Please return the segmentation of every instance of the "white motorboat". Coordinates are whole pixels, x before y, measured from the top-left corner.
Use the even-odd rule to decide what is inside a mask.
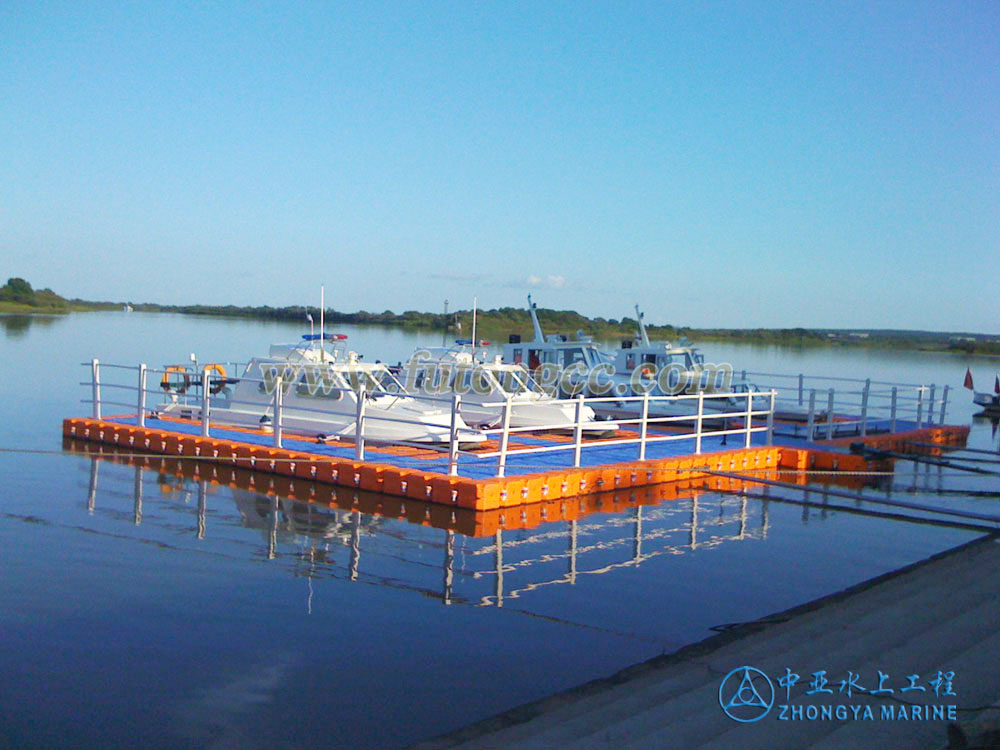
[[[578,331],[574,340],[563,334],[544,335],[537,316],[536,305],[528,294],[529,310],[534,330],[534,341],[522,342],[519,335],[512,335],[503,348],[502,361],[508,364],[523,366],[545,388],[552,377],[546,377],[546,369],[554,374],[570,371],[568,378],[572,387],[567,389],[562,378],[557,379],[558,386],[553,385],[553,391],[558,395],[570,396],[585,388],[588,373],[600,366],[612,364],[612,358],[598,347],[590,336]]]
[[[271,345],[268,357],[255,357],[248,363],[240,379],[230,380],[223,376],[213,380],[209,407],[211,422],[258,427],[273,425],[276,392],[280,378],[282,402],[281,426],[284,431],[314,436],[322,440],[355,438],[359,399],[365,398],[362,435],[368,441],[446,444],[450,441],[452,422],[448,406],[411,396],[398,383],[384,364],[366,362],[354,352],[345,352],[341,345],[346,335],[305,335],[300,343]],[[158,412],[195,419],[201,419],[201,398],[188,400],[186,392],[194,374],[178,368],[167,368],[177,375],[163,380],[167,399]],[[487,438],[481,431],[472,429],[457,415],[456,429],[460,446],[483,443]]]
[[[492,360],[477,356],[471,341],[458,341],[455,346],[418,349],[403,368],[404,386],[408,392],[441,398],[460,394],[460,413],[468,424],[491,428],[501,425],[505,404],[510,403],[510,427],[569,429],[575,424],[577,403],[557,399],[540,386],[522,365],[503,362],[499,355]],[[581,407],[580,419],[586,434],[611,434],[618,427],[598,422],[592,407],[585,405]]]

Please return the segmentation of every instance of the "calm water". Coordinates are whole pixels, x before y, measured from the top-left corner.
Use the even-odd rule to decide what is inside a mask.
[[[165,747],[399,746],[426,738],[701,639],[717,625],[754,619],[843,588],[976,537],[973,531],[711,493],[512,532],[477,538],[413,523],[209,483],[62,450],[61,419],[86,414],[83,361],[158,365],[188,360],[242,360],[300,332],[290,325],[105,312],[46,319],[0,318],[0,401],[3,405],[0,513],[0,672],[0,744],[24,746],[119,744]],[[968,364],[984,383],[998,367],[997,360],[901,353],[706,346],[708,358],[753,370],[834,374],[959,386]],[[894,499],[997,513],[996,500],[956,496],[951,490],[999,488],[995,477],[976,478],[902,464],[891,488]],[[440,337],[342,326],[352,345],[372,359],[404,360],[417,344],[440,344]],[[947,421],[973,424],[967,392],[958,390]],[[996,450],[997,441],[988,422],[974,423],[971,445]]]

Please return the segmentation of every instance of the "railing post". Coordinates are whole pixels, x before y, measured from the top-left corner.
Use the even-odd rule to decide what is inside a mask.
[[[898,391],[896,386],[892,386],[891,391],[890,416],[890,432],[893,433],[896,431],[897,414],[897,399]]]
[[[208,369],[203,369],[202,380],[202,408],[201,435],[207,438],[210,434],[210,387],[209,382],[210,378]]]
[[[835,393],[834,388],[830,388],[828,392],[827,428],[826,430],[827,440],[832,439],[833,435],[834,413],[834,407]]]
[[[581,464],[582,440],[582,413],[584,402],[584,396],[581,392],[576,398],[576,403],[574,429],[574,461],[573,466],[578,468]]]
[[[140,428],[145,426],[147,366],[143,362],[139,367],[137,410],[137,424]]]
[[[917,389],[917,399],[916,428],[920,429],[922,425],[923,413],[923,396],[925,387],[920,385]]]
[[[946,409],[948,401],[949,385],[945,385],[943,389],[941,403],[939,424],[944,426],[946,418]]]
[[[458,473],[458,450],[459,446],[458,435],[458,425],[460,417],[460,408],[461,398],[460,394],[454,393],[452,401],[452,405],[451,420],[449,442],[449,476],[456,476]]]
[[[753,392],[749,390],[747,392],[747,405],[745,429],[745,448],[750,448],[751,446],[753,406]]]
[[[815,407],[816,393],[815,389],[810,389],[807,425],[807,431],[806,440],[811,443],[814,439],[815,417]]]
[[[930,387],[929,398],[927,409],[927,415],[928,425],[933,425],[934,414],[935,410],[935,399],[936,385],[932,384]]]
[[[648,428],[649,400],[649,389],[646,389],[643,394],[641,412],[640,433],[639,461],[645,460]]]
[[[91,362],[92,372],[92,413],[94,419],[101,419],[101,404],[99,360],[95,358]]]
[[[799,406],[803,406],[803,397],[804,381],[804,377],[801,372],[798,376],[798,402]]]
[[[697,411],[696,424],[695,447],[695,454],[701,454],[702,440],[703,415],[704,399],[704,392],[699,389],[697,396],[698,407]]]
[[[355,459],[361,461],[365,458],[363,425],[365,413],[366,392],[365,383],[361,381],[357,394],[356,424],[355,435]]]
[[[283,392],[283,378],[279,375],[276,380],[274,412],[273,437],[273,444],[275,448],[282,449]]]
[[[506,397],[506,401],[504,405],[501,424],[501,431],[497,473],[498,478],[505,476],[505,468],[509,438],[510,416],[512,401],[512,394],[508,393]]]
[[[776,397],[777,392],[773,389],[770,392],[770,406],[767,419],[766,445],[769,446],[773,445],[774,418]]]
[[[861,417],[860,434],[862,437],[867,435],[867,417],[870,389],[870,378],[866,378],[864,388],[862,394]]]

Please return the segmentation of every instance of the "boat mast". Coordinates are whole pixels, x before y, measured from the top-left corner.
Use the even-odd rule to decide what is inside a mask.
[[[529,310],[534,329],[535,342],[544,342],[544,336],[537,316],[535,303],[532,302],[530,293],[528,296]]]
[[[473,363],[475,362],[475,358],[477,342],[476,338],[477,334],[477,297],[474,296],[472,322],[472,355]]]
[[[636,304],[635,308],[637,315],[637,323],[641,342],[644,347],[649,347],[650,343],[644,324],[644,314],[640,312],[638,304]]]
[[[320,318],[320,342],[321,362],[325,362],[325,353],[323,344],[324,340],[325,316],[325,286],[321,284],[321,295]]]

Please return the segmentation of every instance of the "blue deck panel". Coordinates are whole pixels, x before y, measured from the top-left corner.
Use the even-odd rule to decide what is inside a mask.
[[[534,446],[559,446],[560,450],[541,453],[519,454],[515,451],[508,454],[505,475],[512,476],[569,468],[573,466],[573,443],[564,441],[548,439],[543,436],[514,433],[510,440]],[[581,449],[581,465],[585,467],[608,465],[627,465],[638,461],[639,444],[610,445],[585,441]],[[365,462],[386,464],[403,468],[446,474],[448,470],[448,454],[443,451],[440,458],[430,459],[381,452],[377,447],[367,447]],[[286,436],[285,447],[319,455],[352,460],[355,452],[352,444],[323,443]],[[654,459],[693,455],[695,448],[694,436],[646,444],[646,459]],[[476,479],[496,477],[497,457],[481,458],[464,453],[459,455],[458,472],[460,476]],[[264,446],[273,446],[273,436],[212,426],[211,436],[219,439]],[[744,448],[745,438],[743,434],[720,436],[709,433],[702,436],[702,453]],[[201,435],[200,424],[147,419],[147,425],[181,434]],[[774,444],[795,447],[810,445],[804,438],[781,433],[781,426],[776,426]],[[759,432],[752,435],[751,446],[759,447],[766,445],[766,433]],[[136,427],[138,421],[133,417],[112,417],[107,420]],[[899,420],[896,424],[896,432],[916,429],[916,423]],[[888,431],[889,425],[889,421],[869,428],[869,434]]]

